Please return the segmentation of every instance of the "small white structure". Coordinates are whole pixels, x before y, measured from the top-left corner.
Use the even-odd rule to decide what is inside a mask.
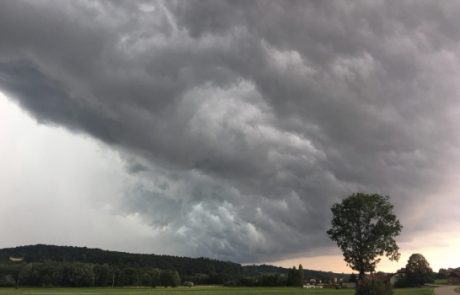
[[[21,257],[9,257],[9,260],[12,262],[22,262],[24,259]]]

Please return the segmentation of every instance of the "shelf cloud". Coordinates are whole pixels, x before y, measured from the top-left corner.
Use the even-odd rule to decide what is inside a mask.
[[[330,223],[330,206],[352,193],[359,191],[389,195],[404,226],[401,239],[410,240],[415,233],[428,229],[447,212],[459,215],[444,207],[425,217],[414,213],[443,198],[439,193],[451,184],[455,166],[459,163],[460,78],[460,2],[404,1],[390,4],[384,1],[322,2],[310,1],[205,1],[112,2],[108,1],[1,1],[0,9],[0,88],[42,124],[61,126],[73,132],[84,134],[107,144],[122,156],[128,174],[139,181],[113,202],[118,211],[137,216],[157,234],[154,242],[166,249],[173,248],[179,255],[206,256],[243,262],[254,262],[330,253],[335,246],[324,234]]]

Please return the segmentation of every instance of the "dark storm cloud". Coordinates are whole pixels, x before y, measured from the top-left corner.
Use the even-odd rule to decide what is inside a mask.
[[[243,261],[272,260],[301,254],[326,253],[332,245],[324,234],[330,219],[329,207],[335,202],[356,190],[390,194],[401,216],[415,209],[414,202],[423,202],[444,183],[451,164],[458,160],[458,137],[454,129],[458,122],[459,22],[456,17],[460,9],[455,2],[405,1],[390,5],[379,1],[330,2],[302,1],[247,1],[87,2],[5,1],[0,4],[0,87],[42,122],[66,126],[74,131],[88,133],[120,150],[129,162],[127,169],[140,179],[138,188],[127,192],[119,210],[128,213],[137,212],[161,234],[157,244],[185,255],[202,255]],[[421,220],[406,222],[406,237],[419,227]]]

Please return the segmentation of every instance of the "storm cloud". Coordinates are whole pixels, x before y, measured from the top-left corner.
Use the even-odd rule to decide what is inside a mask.
[[[408,218],[418,207],[425,204],[451,180],[448,176],[460,161],[458,125],[460,121],[459,85],[460,57],[460,3],[453,1],[401,1],[390,3],[383,1],[160,1],[156,2],[76,1],[0,1],[0,88],[43,124],[62,126],[74,132],[87,134],[108,144],[122,155],[128,172],[138,179],[138,185],[125,190],[123,197],[112,201],[120,212],[139,215],[146,224],[159,233],[156,243],[181,255],[208,256],[245,262],[265,261],[305,255],[326,254],[334,247],[325,234],[330,221],[330,206],[352,192],[361,191],[390,195],[404,226],[403,239],[410,239],[414,233],[430,226],[433,217]]]

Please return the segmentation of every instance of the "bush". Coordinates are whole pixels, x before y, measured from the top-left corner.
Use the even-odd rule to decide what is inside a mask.
[[[16,283],[12,275],[5,275],[0,277],[0,287],[13,287],[17,284]]]
[[[369,280],[357,285],[356,291],[355,295],[393,295],[393,291],[391,286],[389,282],[380,281],[376,280]]]
[[[181,280],[179,274],[175,271],[162,271],[160,275],[160,279],[161,285],[163,285],[165,287],[172,286],[170,287],[175,287],[179,286]]]
[[[408,285],[406,279],[407,278],[401,278],[397,280],[394,285],[395,288],[404,288],[408,287]]]
[[[224,286],[229,287],[236,287],[241,285],[240,282],[239,282],[235,279],[231,279],[233,280],[229,280],[225,282],[224,281]]]

